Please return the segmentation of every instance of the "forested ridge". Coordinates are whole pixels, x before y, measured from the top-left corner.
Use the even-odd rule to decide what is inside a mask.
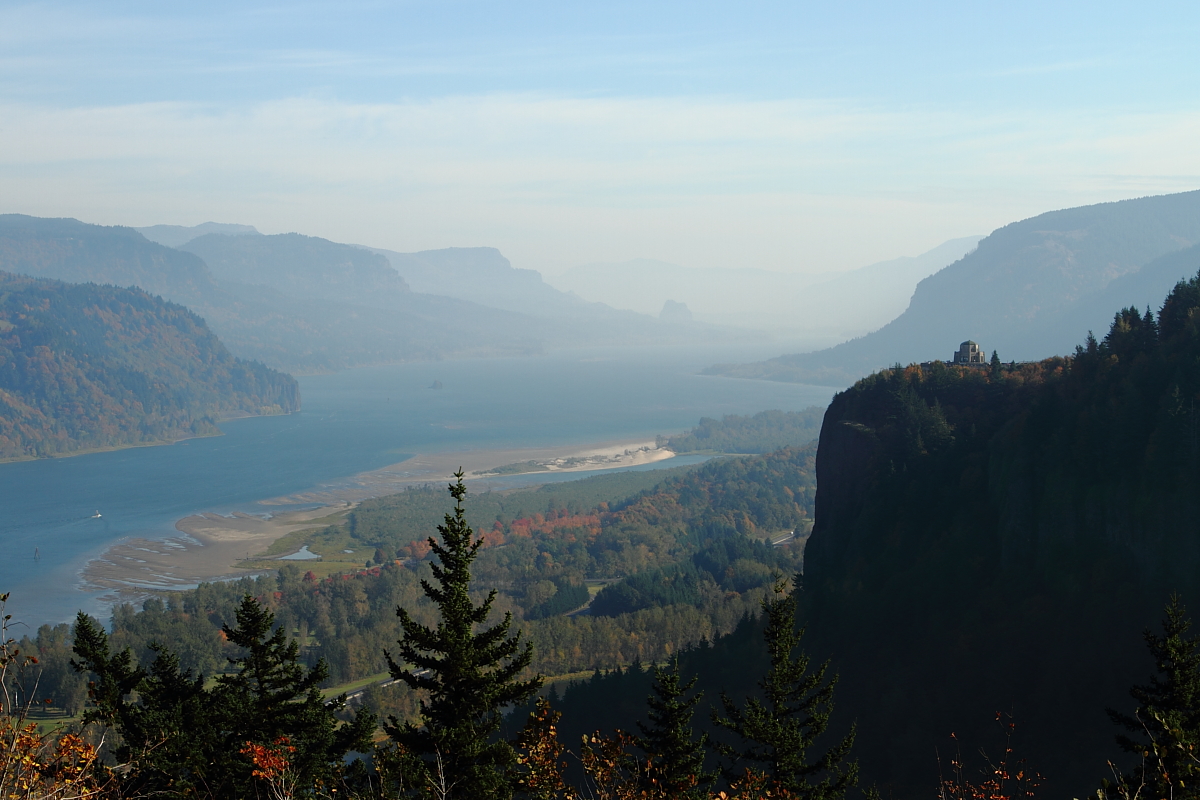
[[[294,379],[260,364],[234,358],[196,314],[139,290],[37,279],[0,272],[0,459],[63,455],[90,449],[134,445],[217,433],[216,420],[226,416],[289,412],[299,408],[299,391]]]
[[[988,369],[901,367],[876,374],[835,397],[826,416],[817,459],[816,525],[806,551],[805,604],[813,646],[835,655],[846,692],[846,710],[858,718],[863,749],[876,755],[865,768],[908,790],[928,783],[933,767],[919,755],[924,744],[955,730],[961,741],[980,741],[997,709],[1016,715],[1025,751],[1038,760],[1053,792],[1083,796],[1104,773],[1106,758],[1120,759],[1104,707],[1133,712],[1128,686],[1143,681],[1155,666],[1137,646],[1173,592],[1194,609],[1200,601],[1200,460],[1196,402],[1200,397],[1200,277],[1178,284],[1158,310],[1121,309],[1101,340],[1089,335],[1071,357]]]

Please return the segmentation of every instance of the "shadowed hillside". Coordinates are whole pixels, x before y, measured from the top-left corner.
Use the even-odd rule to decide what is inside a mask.
[[[1111,759],[1127,767],[1105,708],[1132,714],[1137,704],[1128,692],[1155,672],[1141,633],[1157,626],[1170,593],[1179,592],[1195,617],[1200,602],[1200,371],[1200,280],[1199,276],[1175,287],[1157,315],[1126,308],[1112,320],[1102,341],[1090,337],[1070,356],[999,368],[911,367],[878,372],[836,396],[825,415],[816,458],[815,524],[805,550],[801,611],[805,650],[840,673],[830,733],[835,738],[857,724],[857,747],[865,784],[877,783],[886,798],[932,795],[949,760],[956,753],[1002,755],[996,712],[1010,713],[1017,726],[1012,745],[1045,780],[1038,796],[1093,796]],[[683,654],[684,675],[698,675],[707,705],[724,689],[735,696],[754,691],[753,677],[766,658],[749,621],[732,635]],[[634,700],[645,695],[649,678],[635,671],[573,686],[563,698],[564,736],[579,735],[582,715],[589,725],[631,727],[643,711]]]

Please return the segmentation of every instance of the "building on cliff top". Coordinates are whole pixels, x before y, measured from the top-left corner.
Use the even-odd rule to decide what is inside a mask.
[[[949,363],[956,365],[971,365],[986,366],[988,362],[983,351],[978,344],[970,340],[961,343],[959,349],[952,357]]]

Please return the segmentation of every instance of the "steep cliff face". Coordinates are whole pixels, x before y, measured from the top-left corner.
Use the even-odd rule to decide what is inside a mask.
[[[943,367],[884,371],[838,395],[826,413],[817,458],[818,487],[814,530],[806,552],[805,587],[812,647],[834,657],[843,676],[840,712],[858,720],[865,771],[905,792],[929,790],[936,782],[935,744],[953,749],[951,731],[965,749],[996,743],[988,731],[997,710],[1016,714],[1019,746],[1047,776],[1051,793],[1086,792],[1106,775],[1105,760],[1119,757],[1104,708],[1133,709],[1125,691],[1154,670],[1140,641],[1142,629],[1155,625],[1168,594],[1179,591],[1200,616],[1200,310],[1200,279],[1176,286],[1157,319],[1130,309],[1119,313],[1103,343],[1091,340],[1068,359],[1057,358],[1000,371]]]

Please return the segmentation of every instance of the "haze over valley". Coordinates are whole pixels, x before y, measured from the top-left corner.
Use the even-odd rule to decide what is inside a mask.
[[[402,800],[991,800],[1196,798],[1200,784],[1200,526],[1200,105],[1195,4],[844,4],[262,3],[160,4],[49,0],[0,7],[0,796],[36,800]]]
[[[969,253],[981,237],[973,236],[950,240],[919,256],[904,256],[840,273],[796,274],[749,268],[698,269],[644,259],[618,263],[581,264],[549,280],[555,287],[619,308],[626,308],[648,314],[660,314],[667,300],[685,304],[697,321],[759,330],[784,332],[819,340],[844,340],[876,329],[897,317],[904,309],[918,282]]]

